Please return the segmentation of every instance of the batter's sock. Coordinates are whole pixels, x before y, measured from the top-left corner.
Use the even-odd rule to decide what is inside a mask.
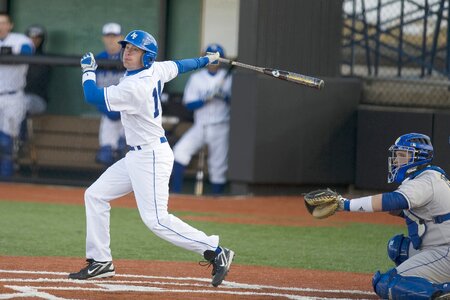
[[[5,156],[0,159],[0,176],[5,177],[11,177],[14,173],[14,163],[11,157],[7,156]]]
[[[211,185],[212,194],[215,195],[222,195],[224,192],[225,186],[224,182],[223,184],[213,183]]]
[[[173,167],[171,182],[171,192],[176,193],[181,193],[182,191],[183,182],[184,178],[185,166],[175,161]]]

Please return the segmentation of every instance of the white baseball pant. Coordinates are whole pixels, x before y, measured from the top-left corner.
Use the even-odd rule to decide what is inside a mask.
[[[99,261],[112,261],[110,246],[110,201],[134,191],[136,201],[141,218],[147,227],[159,237],[175,245],[200,254],[207,250],[215,250],[219,243],[219,237],[215,235],[209,236],[185,223],[175,216],[168,213],[168,204],[169,190],[168,185],[173,163],[173,152],[167,142],[155,146],[143,145],[141,150],[129,151],[126,156],[107,169],[85,192],[85,200],[87,224],[86,251],[86,257]]]

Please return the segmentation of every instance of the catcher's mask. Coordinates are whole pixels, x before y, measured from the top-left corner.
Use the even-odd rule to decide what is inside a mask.
[[[433,156],[433,147],[430,139],[427,135],[416,133],[410,133],[401,136],[396,140],[395,144],[389,148],[390,156],[388,159],[388,183],[396,182],[400,183],[405,179],[413,175],[417,171],[422,169],[431,163]]]

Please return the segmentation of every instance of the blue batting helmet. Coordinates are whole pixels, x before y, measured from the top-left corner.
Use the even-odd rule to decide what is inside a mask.
[[[405,179],[413,175],[417,171],[422,169],[431,163],[433,156],[433,147],[430,138],[426,135],[418,133],[410,133],[401,136],[396,140],[394,145],[392,145],[388,150],[392,153],[388,159],[388,183],[396,182],[400,183]]]
[[[211,52],[216,53],[214,52],[219,52],[220,56],[220,57],[224,58],[225,56],[224,50],[222,46],[216,43],[212,44],[209,44],[206,49],[205,52]]]
[[[153,36],[146,32],[141,30],[134,30],[127,34],[124,40],[118,42],[122,45],[123,50],[128,42],[129,43],[144,51],[142,58],[142,63],[145,68],[149,68],[156,59],[158,50],[157,42]]]

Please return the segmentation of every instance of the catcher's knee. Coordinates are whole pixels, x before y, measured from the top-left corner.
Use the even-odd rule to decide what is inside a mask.
[[[418,299],[416,300],[434,299],[442,294],[450,292],[450,289],[444,284],[434,284],[424,278],[413,276],[402,276],[397,273],[396,269],[391,269],[382,275],[378,270],[373,276],[372,283],[375,292],[381,299]]]
[[[388,255],[391,260],[398,266],[399,265],[408,259],[410,255],[409,252],[411,241],[409,237],[405,237],[402,233],[393,237],[388,241],[387,248]]]

